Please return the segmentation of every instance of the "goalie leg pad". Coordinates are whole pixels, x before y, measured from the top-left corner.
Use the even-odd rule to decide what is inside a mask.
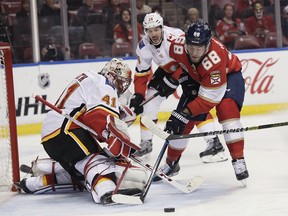
[[[101,203],[105,201],[105,204],[109,202],[108,198],[103,200],[102,198],[105,194],[113,192],[116,186],[115,182],[113,181],[115,176],[114,174],[119,172],[118,168],[116,167],[115,162],[103,155],[93,154],[80,161],[75,164],[75,168],[83,174],[85,178],[87,191],[90,191],[92,198],[95,203]]]
[[[143,190],[146,184],[148,177],[147,172],[143,169],[142,168],[130,167],[125,174],[119,189],[129,189],[136,188],[142,190]],[[118,180],[120,177],[120,175],[118,174],[116,176]],[[124,167],[119,168],[120,169]]]
[[[70,174],[67,171],[59,173],[44,174],[36,176],[29,177],[24,179],[19,183],[19,187],[21,188],[27,193],[39,194],[44,193],[55,191],[59,188],[66,188],[66,189],[74,187],[75,190],[75,185],[73,185]]]
[[[75,164],[75,168],[85,176],[85,180],[91,185],[96,175],[103,175],[101,176],[107,175],[111,173],[119,172],[115,164],[115,162],[105,156],[97,154],[92,154],[80,161]]]
[[[53,173],[51,172],[58,173],[66,172],[64,168],[57,162],[50,158],[45,158],[43,159],[37,159],[31,162],[32,168],[32,172],[34,176],[49,174]]]

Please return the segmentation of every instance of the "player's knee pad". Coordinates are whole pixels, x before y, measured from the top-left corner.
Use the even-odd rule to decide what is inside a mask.
[[[91,186],[95,177],[96,176],[100,175],[102,176],[107,175],[111,173],[119,172],[115,164],[115,162],[103,155],[97,154],[92,154],[80,161],[75,164],[75,168],[85,176],[85,179]]]
[[[190,139],[181,139],[179,140],[172,140],[169,142],[169,146],[174,149],[185,149],[187,147],[189,140]]]
[[[228,130],[233,129],[242,128],[242,123],[241,125],[240,119],[229,119],[221,123],[223,128],[223,130]],[[238,141],[239,140],[243,140],[244,138],[244,132],[238,132],[236,133],[231,133],[225,134],[224,132],[224,138],[227,144]]]

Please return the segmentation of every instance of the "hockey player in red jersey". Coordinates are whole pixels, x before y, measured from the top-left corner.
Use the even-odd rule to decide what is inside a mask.
[[[48,112],[43,124],[41,137],[41,141],[44,148],[50,159],[34,161],[34,169],[33,176],[24,179],[18,184],[26,193],[43,193],[49,191],[71,187],[72,182],[79,186],[84,181],[84,186],[91,194],[94,202],[98,203],[107,204],[112,203],[111,196],[116,187],[119,176],[119,170],[115,163],[115,158],[124,157],[129,156],[132,150],[125,140],[130,140],[127,124],[118,117],[125,118],[128,110],[128,112],[133,113],[129,108],[120,106],[118,98],[129,86],[131,82],[131,71],[127,64],[121,59],[114,58],[108,62],[100,72],[85,72],[78,76],[67,86],[58,99],[55,106],[95,131],[97,135],[91,133],[80,127],[53,110]],[[141,192],[141,188],[129,188],[132,190],[119,190],[120,193],[129,192],[128,194]],[[108,143],[104,149],[100,146],[100,142]]]
[[[182,79],[179,79],[180,74],[182,74],[182,69],[177,62],[169,56],[169,49],[171,42],[177,37],[185,33],[182,30],[175,28],[168,27],[163,24],[163,18],[157,13],[150,13],[145,16],[143,23],[143,27],[145,31],[145,35],[139,43],[136,50],[138,58],[134,80],[134,90],[135,92],[130,101],[130,107],[133,108],[136,114],[141,114],[141,116],[148,115],[152,118],[154,122],[157,122],[160,105],[175,91]],[[224,148],[216,135],[212,135],[204,138],[207,143],[207,149],[200,153],[200,158],[206,163],[224,161],[228,159],[224,152]],[[152,141],[153,133],[145,128],[145,126],[141,124],[141,150],[136,152],[134,155],[140,157],[151,152],[152,150]],[[215,127],[213,117],[209,113],[207,117],[195,122],[200,132],[214,131]],[[145,97],[148,98],[155,94],[157,91],[159,95],[148,103],[143,106],[140,105],[144,101]],[[153,60],[158,67],[152,75],[152,62]],[[177,142],[187,142],[187,140],[178,140]],[[196,91],[199,89],[198,83],[195,87]]]
[[[195,97],[191,96],[186,97],[185,92],[189,92],[189,86],[182,95],[178,104],[177,109],[173,111],[169,119],[166,123],[165,130],[174,134],[189,134],[193,125],[190,120],[196,116],[205,114],[215,107],[218,120],[225,131],[234,128],[243,128],[240,119],[240,113],[243,103],[245,91],[244,81],[241,70],[241,63],[237,56],[228,51],[224,45],[212,36],[210,26],[206,23],[201,23],[197,22],[190,25],[186,33],[173,41],[170,47],[170,56],[181,65],[186,72],[191,83],[198,82],[200,86],[198,93]],[[224,134],[225,141],[230,153],[237,180],[242,181],[249,177],[244,158],[244,132],[238,133]],[[167,174],[171,176],[177,174],[180,168],[179,163],[179,159],[182,153],[185,149],[186,145],[181,146],[171,143],[168,148],[166,163],[160,168]]]

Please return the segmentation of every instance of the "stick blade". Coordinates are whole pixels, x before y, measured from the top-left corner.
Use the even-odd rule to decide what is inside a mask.
[[[120,194],[115,194],[111,196],[113,197],[112,198],[113,202],[121,204],[136,205],[144,204],[143,203],[143,201],[142,201],[140,196],[135,196]]]
[[[186,187],[189,192],[190,193],[194,192],[196,190],[201,186],[204,181],[204,178],[200,176],[196,176],[194,177],[190,180],[186,186]]]
[[[152,119],[148,116],[143,116],[141,119],[141,121],[145,127],[146,127],[156,135],[161,138],[165,140],[170,136],[170,134],[164,131],[154,123]]]

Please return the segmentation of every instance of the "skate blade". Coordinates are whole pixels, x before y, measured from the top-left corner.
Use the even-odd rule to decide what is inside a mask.
[[[245,188],[247,187],[247,180],[245,179],[241,180],[240,181]]]

